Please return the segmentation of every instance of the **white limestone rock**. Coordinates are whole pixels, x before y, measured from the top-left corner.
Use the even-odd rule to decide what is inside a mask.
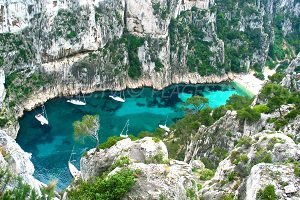
[[[23,180],[38,192],[40,191],[40,187],[45,185],[33,177],[34,170],[34,166],[32,162],[30,161],[31,155],[32,154],[24,152],[18,144],[11,137],[7,135],[4,131],[0,130],[0,163],[1,169],[7,169],[11,172],[16,176],[20,176]]]
[[[103,149],[95,150],[97,149],[92,149],[87,152],[87,155],[82,157],[80,163],[80,168],[82,173],[82,177],[86,180],[90,178],[98,175],[105,171],[115,162],[121,157],[127,157],[133,162],[141,163],[150,162],[154,159],[155,156],[161,156],[162,160],[168,160],[168,153],[167,149],[165,145],[162,141],[156,142],[150,137],[146,137],[140,140],[133,141],[129,138],[121,140],[115,145],[107,149]]]
[[[256,199],[257,194],[260,189],[264,189],[267,185],[272,184],[275,188],[275,192],[278,197],[278,199],[282,200],[287,199],[300,199],[300,178],[295,176],[293,167],[291,166],[279,165],[262,163],[254,166],[251,170],[251,172],[247,180],[246,191],[246,196],[245,200],[251,200]]]

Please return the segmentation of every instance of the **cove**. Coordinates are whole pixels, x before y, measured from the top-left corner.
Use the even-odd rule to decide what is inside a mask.
[[[100,143],[106,141],[109,136],[119,136],[127,120],[130,119],[129,134],[135,135],[144,130],[151,131],[155,130],[160,123],[164,123],[168,115],[168,127],[183,116],[182,105],[186,100],[194,95],[200,95],[209,99],[209,106],[214,108],[225,104],[227,99],[233,94],[248,95],[231,83],[220,83],[222,84],[173,85],[161,90],[157,90],[147,87],[136,89],[128,89],[123,91],[126,98],[126,103],[117,102],[108,97],[114,92],[107,91],[103,92],[95,92],[85,96],[87,104],[86,106],[76,106],[66,102],[70,98],[64,97],[50,100],[44,104],[47,111],[49,122],[49,126],[43,126],[33,117],[36,113],[41,112],[41,108],[39,107],[29,112],[25,112],[23,116],[19,121],[20,125],[20,129],[16,141],[26,152],[32,153],[32,161],[35,167],[34,177],[46,184],[52,180],[57,180],[57,189],[61,190],[67,187],[70,183],[72,178],[68,170],[68,161],[73,148],[76,154],[73,159],[76,166],[79,167],[80,158],[83,153],[96,145],[92,140],[86,139],[84,144],[80,141],[75,141],[73,137],[73,129],[72,125],[74,121],[79,120],[86,114],[99,115],[101,125],[99,133]]]

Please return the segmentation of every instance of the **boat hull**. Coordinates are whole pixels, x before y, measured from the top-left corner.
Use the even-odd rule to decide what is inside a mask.
[[[159,129],[160,128],[168,132],[170,131],[170,128],[165,125],[159,125]]]
[[[43,115],[39,114],[34,116],[36,117],[35,118],[42,124],[40,125],[46,125],[44,124],[48,125],[50,123],[48,121]]]
[[[73,177],[74,178],[75,178],[79,177],[81,173],[80,172],[69,160],[68,164],[69,170],[71,174]]]
[[[70,99],[72,100],[67,100],[67,102],[72,103],[70,104],[81,106],[85,106],[86,104],[86,103],[79,100]]]
[[[122,98],[117,96],[109,95],[109,97],[116,101],[124,103],[126,101]]]

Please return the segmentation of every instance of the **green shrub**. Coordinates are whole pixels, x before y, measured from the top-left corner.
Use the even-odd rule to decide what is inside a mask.
[[[123,167],[129,164],[130,164],[130,159],[126,156],[122,157],[120,157],[111,167],[111,169],[113,169],[117,167]]]
[[[236,165],[242,162],[245,163],[249,162],[248,161],[248,157],[247,155],[237,151],[232,151],[230,157],[231,162]]]
[[[222,200],[234,200],[234,198],[233,194],[224,194],[221,199]]]
[[[274,137],[270,139],[268,145],[267,146],[267,150],[272,150],[273,149],[275,144],[278,143],[284,143],[284,141],[280,138],[278,138]]]
[[[110,137],[109,137],[106,142],[103,143],[98,146],[97,149],[105,149],[109,148],[113,146],[119,141],[123,139],[122,137],[114,136]]]
[[[235,110],[239,110],[251,105],[252,101],[252,99],[251,98],[246,96],[242,96],[234,94],[235,95],[233,95],[227,100],[226,105],[226,106],[230,106]]]
[[[243,146],[248,149],[249,148],[251,147],[252,142],[252,138],[248,136],[243,136],[238,140],[237,145],[238,146]]]
[[[155,69],[154,67],[155,71],[159,72],[164,66],[161,61],[160,59],[156,59],[155,62]]]
[[[226,113],[228,109],[224,106],[220,106],[220,107],[214,109],[213,108],[212,117],[214,120],[215,121],[216,121],[226,114]]]
[[[300,162],[294,162],[294,166],[293,167],[295,176],[300,177]]]
[[[267,105],[260,104],[262,105],[256,105],[252,108],[255,112],[260,113],[267,113],[271,110],[270,109]]]
[[[272,185],[267,185],[264,189],[260,189],[257,194],[256,199],[261,200],[277,200],[278,198],[275,192],[275,187]]]
[[[256,164],[263,163],[272,163],[272,157],[271,153],[270,153],[265,150],[261,148],[258,148],[256,151],[255,157],[253,161],[254,165]]]
[[[236,174],[233,170],[231,173],[230,171],[227,175],[227,178],[229,182],[233,181],[235,179],[236,175]]]
[[[285,75],[282,73],[276,73],[271,76],[269,76],[269,80],[273,83],[275,83],[279,84],[281,82]]]
[[[263,73],[261,72],[255,72],[254,75],[255,77],[261,80],[264,80],[265,78]]]
[[[105,199],[109,199],[113,200],[122,199],[127,192],[129,192],[136,182],[135,177],[135,172],[131,170],[127,169],[123,169],[113,175],[108,177],[96,177],[95,180],[83,181],[79,182],[79,183],[76,187],[71,189],[68,193],[68,198],[71,200],[84,200]]]
[[[260,113],[249,107],[247,107],[237,111],[237,118],[244,121],[245,120],[246,120],[251,123],[252,123],[256,122],[260,120]]]
[[[4,127],[7,123],[9,120],[6,118],[0,118],[0,127]]]
[[[208,180],[209,180],[213,178],[215,172],[212,170],[206,168],[202,170],[201,170],[199,179],[205,181]]]

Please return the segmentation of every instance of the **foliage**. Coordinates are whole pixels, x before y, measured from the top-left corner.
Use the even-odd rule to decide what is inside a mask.
[[[8,75],[6,79],[5,86],[7,89],[7,96],[8,96],[10,100],[11,106],[13,106],[19,102],[22,102],[23,100],[28,98],[32,93],[32,92],[48,85],[54,82],[54,80],[51,75],[44,73],[39,72],[35,72],[29,75],[27,75],[28,71],[24,70],[25,71],[17,71],[12,73]]]
[[[241,120],[247,120],[247,122],[253,123],[259,121],[260,117],[260,113],[249,107],[247,107],[237,111],[237,118]]]
[[[156,59],[155,62],[155,69],[154,67],[155,71],[159,72],[164,66],[161,61],[160,59]]]
[[[227,110],[226,106],[222,106],[218,107],[214,109],[213,110],[212,114],[212,118],[216,121],[226,114],[226,113],[228,109]]]
[[[126,36],[125,34],[123,41],[124,41],[127,48],[129,63],[128,73],[129,77],[136,80],[137,79],[141,76],[142,73],[141,68],[141,62],[139,61],[138,52],[138,47],[142,46],[144,42],[144,39],[133,35],[127,34]]]
[[[214,171],[206,168],[202,170],[201,170],[199,179],[204,181],[209,180],[212,178],[213,178],[213,177],[215,173]]]
[[[241,146],[239,147],[243,146],[247,149],[251,147],[252,143],[252,138],[248,136],[243,136],[238,140],[237,145],[238,147]]]
[[[274,200],[278,199],[278,198],[275,192],[275,188],[274,186],[270,184],[271,185],[267,185],[264,189],[260,189],[257,194],[256,199],[261,200]]]
[[[123,167],[129,164],[130,164],[130,160],[129,157],[125,156],[121,157],[109,168],[114,169],[117,167]]]
[[[235,110],[243,109],[244,108],[251,105],[252,99],[250,97],[246,96],[242,96],[234,94],[235,95],[233,95],[227,100],[226,105],[227,107],[231,107]]]
[[[281,82],[285,75],[282,73],[276,73],[271,76],[269,76],[269,80],[273,83],[275,83],[279,84]]]
[[[261,148],[259,148],[256,150],[255,157],[253,160],[253,164],[256,165],[254,164],[265,163],[272,163],[272,157],[271,153],[270,153],[267,151]]]
[[[238,151],[232,151],[230,157],[231,162],[236,165],[238,165],[240,163],[247,163],[248,161],[248,157],[247,155],[242,153]]]
[[[26,183],[21,179],[23,178],[14,175],[10,172],[6,170],[0,169],[0,199],[9,200],[17,199],[20,200],[25,200],[29,199],[36,200],[48,200],[53,199],[54,195],[54,191],[56,184],[55,182],[50,183],[49,185],[41,188],[41,195],[38,195],[38,193]]]
[[[270,110],[268,106],[263,104],[259,104],[261,105],[256,105],[252,108],[255,112],[260,113],[268,113]]]
[[[267,83],[262,89],[259,95],[260,98],[267,101],[267,104],[266,104],[270,109],[270,111],[273,111],[278,108],[279,108],[280,115],[281,113],[280,106],[286,103],[289,95],[289,91],[287,89],[280,85],[272,83]]]
[[[108,140],[98,146],[97,149],[105,149],[109,148],[113,146],[119,141],[123,139],[122,137],[117,136],[114,136],[110,137],[107,139]]]
[[[300,177],[300,162],[294,162],[294,166],[293,167],[295,176]]]
[[[96,147],[97,147],[99,143],[98,132],[100,127],[100,123],[99,116],[97,115],[94,116],[90,115],[84,115],[81,121],[75,121],[73,124],[74,131],[74,135],[75,139],[79,139],[83,137],[90,137],[96,141]]]
[[[278,143],[284,143],[284,141],[280,138],[279,138],[274,137],[270,139],[269,142],[267,146],[267,150],[272,150],[275,144]]]
[[[81,181],[76,187],[71,189],[68,193],[68,198],[71,200],[90,200],[94,199],[107,200],[115,200],[122,199],[125,195],[134,185],[136,181],[135,178],[135,172],[131,170],[124,168],[115,174],[111,176],[105,177],[96,177],[95,180]]]
[[[196,95],[197,96],[194,96],[188,99],[184,104],[185,108],[190,111],[197,112],[198,112],[204,108],[208,106],[208,99],[204,97]]]
[[[263,73],[261,72],[255,72],[254,75],[255,77],[261,80],[264,80],[265,78]]]

